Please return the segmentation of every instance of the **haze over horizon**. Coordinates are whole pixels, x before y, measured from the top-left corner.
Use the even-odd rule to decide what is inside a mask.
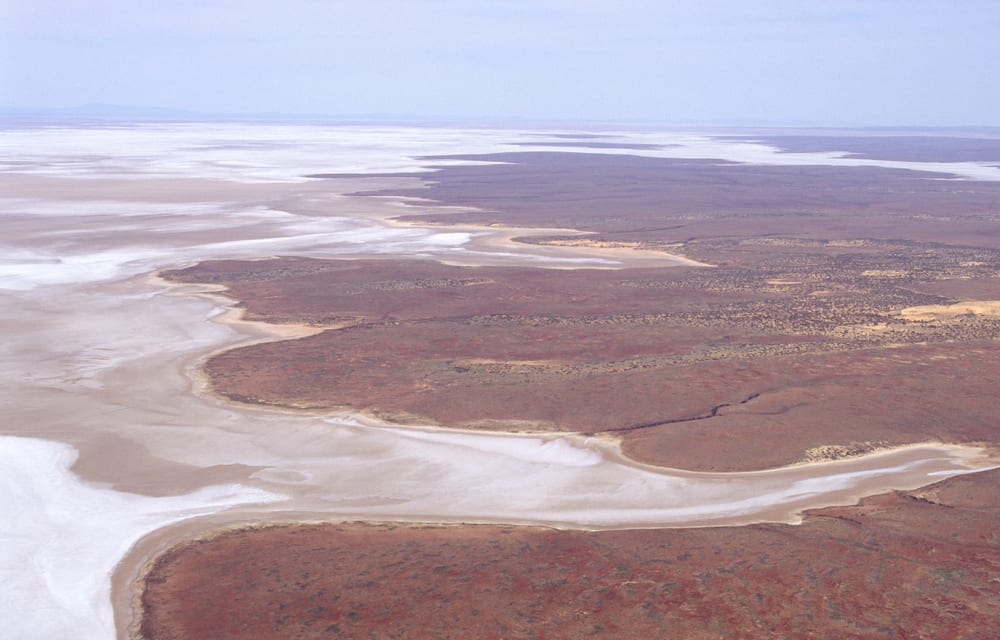
[[[0,103],[6,109],[59,109],[89,104],[136,105],[210,113],[245,114],[262,113],[384,116],[417,120],[437,118],[668,123],[914,126],[1000,126],[1000,27],[1000,4],[983,0],[952,3],[936,0],[707,1],[696,5],[648,0],[427,1],[375,0],[366,3],[294,0],[278,5],[257,0],[179,1],[153,4],[106,0],[41,0],[8,4],[0,10]]]

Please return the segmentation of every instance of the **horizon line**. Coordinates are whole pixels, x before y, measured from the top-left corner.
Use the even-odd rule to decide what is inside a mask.
[[[581,117],[510,116],[453,114],[335,113],[316,113],[261,111],[245,112],[209,111],[156,106],[89,103],[70,107],[48,107],[0,105],[0,119],[88,120],[92,122],[168,123],[195,122],[242,122],[302,124],[382,124],[437,125],[477,123],[490,126],[641,127],[673,127],[827,129],[866,130],[1000,130],[1000,124],[865,123],[834,121],[731,119],[694,120],[686,119],[624,119]]]

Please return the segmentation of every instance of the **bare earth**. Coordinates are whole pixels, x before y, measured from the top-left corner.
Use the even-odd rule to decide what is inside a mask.
[[[206,366],[214,390],[235,401],[301,408],[367,411],[389,420],[478,429],[533,431],[609,432],[622,436],[627,455],[643,462],[697,470],[751,470],[917,442],[989,442],[995,437],[993,389],[1000,385],[995,302],[954,303],[953,299],[886,282],[850,283],[858,275],[845,269],[838,280],[795,284],[722,286],[736,276],[728,269],[563,270],[485,267],[472,269],[415,261],[324,261],[288,258],[251,262],[211,262],[165,275],[173,280],[221,283],[242,305],[249,320],[312,326],[319,333],[295,340],[257,345],[215,355]]]
[[[802,525],[758,525],[730,528],[582,532],[520,527],[368,524],[337,524],[239,529],[175,548],[158,559],[146,582],[142,636],[148,638],[437,638],[899,638],[992,638],[1000,611],[999,504],[995,487],[1000,471],[956,477],[921,490],[874,496],[856,506],[811,511]]]
[[[237,402],[316,410],[347,408],[387,419],[484,430],[607,433],[621,438],[624,453],[639,462],[697,470],[749,470],[848,456],[915,442],[975,443],[996,448],[1000,361],[1000,187],[997,183],[952,181],[940,175],[879,168],[772,167],[592,154],[523,152],[478,157],[511,164],[444,168],[423,188],[390,188],[375,195],[428,199],[454,208],[402,218],[440,224],[581,229],[593,235],[551,233],[524,242],[609,250],[641,249],[676,254],[714,267],[553,270],[523,267],[461,267],[423,260],[324,261],[299,258],[209,262],[163,274],[171,280],[224,286],[251,320],[316,328],[318,333],[293,340],[253,345],[214,355],[204,367],[214,391]],[[142,635],[147,638],[252,637],[647,637],[988,638],[1000,613],[997,471],[955,478],[926,489],[871,497],[856,506],[816,510],[799,526],[769,525],[712,529],[588,532],[518,528],[334,524],[243,529],[177,548],[156,562],[143,597]],[[843,150],[947,160],[958,157],[955,146],[852,142]]]

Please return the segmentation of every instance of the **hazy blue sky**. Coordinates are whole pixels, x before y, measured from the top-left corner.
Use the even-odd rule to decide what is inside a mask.
[[[269,112],[506,118],[735,123],[930,125],[1000,125],[1000,0],[292,0],[0,0],[0,106],[65,107],[93,103],[157,106],[219,112]]]

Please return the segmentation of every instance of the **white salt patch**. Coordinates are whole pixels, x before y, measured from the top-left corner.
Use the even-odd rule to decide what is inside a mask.
[[[93,282],[112,279],[120,276],[126,272],[125,266],[133,262],[140,263],[131,271],[138,272],[149,270],[152,264],[147,261],[150,252],[138,250],[108,250],[75,255],[71,254],[58,255],[40,252],[19,252],[11,251],[0,264],[0,289],[18,290],[23,291],[46,285]]]
[[[233,212],[233,206],[225,203],[191,202],[170,203],[142,201],[92,200],[74,200],[19,198],[0,198],[0,210],[9,213],[37,216],[73,216],[112,215],[119,219],[127,217],[148,217],[154,215],[187,216],[192,217]],[[240,211],[240,215],[245,215],[252,209],[267,211],[263,206]]]
[[[978,468],[962,470],[960,471],[938,471],[930,472],[926,475],[934,477],[939,477],[943,476],[950,477],[956,475],[963,475],[971,473],[976,473],[982,471],[987,471],[1000,469],[1000,465],[996,466],[990,466]]]
[[[786,152],[775,146],[751,140],[721,139],[703,135],[680,134],[667,132],[640,132],[621,131],[613,133],[624,143],[664,145],[664,149],[611,149],[605,148],[532,146],[526,150],[603,154],[631,155],[649,157],[707,160],[715,159],[752,165],[797,166],[813,165],[837,167],[881,167],[885,168],[935,172],[967,180],[1000,181],[1000,167],[984,162],[926,162],[883,160],[849,157],[849,152]],[[830,145],[836,145],[836,137],[830,137]]]
[[[423,239],[424,242],[432,246],[456,247],[468,243],[472,236],[470,233],[452,232],[441,232],[435,233]]]
[[[420,160],[424,156],[536,151],[613,154],[671,158],[718,159],[750,164],[783,165],[867,166],[934,171],[971,180],[1000,180],[1000,168],[984,162],[927,163],[851,158],[840,152],[789,153],[757,141],[725,139],[679,132],[605,131],[623,143],[663,145],[662,149],[638,149],[534,146],[525,148],[510,143],[539,143],[538,131],[466,128],[442,129],[411,127],[284,125],[226,123],[150,124],[111,127],[18,129],[0,130],[0,168],[25,173],[87,177],[193,176],[250,182],[299,182],[305,175],[319,173],[398,173],[427,171],[428,164],[441,166],[495,164],[472,160]]]
[[[387,227],[369,220],[313,217],[235,203],[169,204],[134,201],[0,200],[0,211],[7,221],[0,257],[0,323],[8,339],[0,343],[0,395],[8,409],[5,431],[60,437],[69,429],[78,434],[115,434],[140,443],[158,458],[204,467],[233,463],[263,467],[254,478],[275,494],[239,486],[209,487],[184,497],[148,498],[80,484],[67,470],[75,454],[68,446],[32,439],[0,437],[0,505],[6,518],[0,526],[0,574],[6,579],[0,614],[17,624],[13,638],[111,638],[114,632],[108,602],[108,575],[117,560],[141,534],[175,521],[242,503],[276,500],[281,491],[296,494],[284,507],[348,517],[513,521],[602,526],[658,525],[755,513],[861,483],[868,475],[900,473],[888,458],[883,469],[848,474],[851,465],[810,468],[820,479],[803,482],[801,471],[730,475],[657,473],[624,464],[580,439],[378,429],[277,412],[250,411],[203,401],[191,394],[183,369],[197,355],[236,338],[231,328],[197,320],[218,313],[216,304],[203,300],[158,296],[138,283],[105,282],[163,267],[211,258],[257,257],[279,253],[301,255],[423,255],[448,258],[492,256],[547,264],[617,264],[614,260],[541,256],[530,246],[500,254],[468,250],[472,234],[411,227]],[[305,173],[421,171],[420,155],[519,150],[505,143],[536,140],[535,133],[503,130],[190,124],[78,129],[0,130],[0,164],[12,171],[84,178],[182,176],[247,181],[298,182]],[[628,133],[627,140],[681,145],[652,154],[665,157],[722,158],[765,164],[846,163],[835,154],[782,154],[764,144],[718,141],[704,136]],[[949,476],[961,463],[937,461],[932,470]],[[184,235],[193,229],[213,234],[199,239]]]
[[[185,496],[150,498],[82,484],[69,470],[77,455],[70,445],[28,438],[0,436],[0,510],[5,515],[0,528],[0,571],[5,581],[4,595],[0,600],[0,619],[4,620],[4,631],[10,638],[49,640],[53,638],[106,639],[116,637],[110,598],[110,574],[121,557],[141,536],[173,522],[220,511],[233,505],[283,500],[283,496],[239,485],[209,486]]]
[[[517,131],[468,129],[457,130],[401,127],[276,125],[227,123],[193,124],[153,124],[106,128],[63,128],[19,129],[0,131],[9,153],[0,152],[0,168],[26,173],[83,177],[116,176],[193,176],[250,182],[300,182],[305,174],[328,172],[359,173],[397,173],[426,171],[426,161],[415,160],[416,156],[495,152],[509,149],[508,140],[522,137]],[[433,162],[444,165],[484,163],[451,160]]]
[[[445,432],[410,430],[402,430],[385,427],[384,430],[396,433],[399,437],[417,441],[445,444],[461,449],[500,455],[522,462],[549,464],[567,467],[593,466],[601,463],[603,457],[599,452],[575,446],[564,438],[541,438],[537,437],[483,434],[467,434],[471,437],[457,438],[454,432]]]
[[[590,264],[599,265],[621,265],[620,261],[604,258],[575,258],[551,256],[531,254],[522,254],[503,252],[494,252],[482,252],[484,255],[514,258],[528,262],[548,263],[555,264],[562,263],[582,265]]]

